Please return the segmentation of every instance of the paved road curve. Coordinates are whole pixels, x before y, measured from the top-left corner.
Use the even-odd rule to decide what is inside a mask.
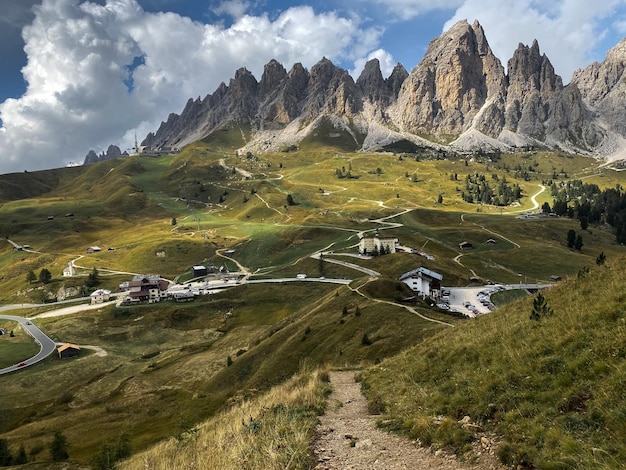
[[[56,343],[28,319],[23,317],[7,315],[0,315],[0,319],[14,321],[20,324],[24,330],[34,338],[36,342],[40,345],[40,352],[34,356],[19,363],[20,364],[24,364],[23,366],[13,365],[0,370],[0,374],[4,374],[15,371],[34,364],[44,359],[54,352],[56,348]]]

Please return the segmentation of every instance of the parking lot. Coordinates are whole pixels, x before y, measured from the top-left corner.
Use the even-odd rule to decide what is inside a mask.
[[[498,285],[488,285],[484,286],[457,288],[454,287],[442,289],[444,293],[450,293],[443,299],[447,298],[448,309],[453,312],[458,312],[473,318],[479,315],[491,312],[496,308],[489,300],[490,295],[504,288]]]

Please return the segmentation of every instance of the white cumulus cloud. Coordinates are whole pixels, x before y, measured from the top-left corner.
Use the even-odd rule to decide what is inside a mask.
[[[230,1],[225,1],[213,8],[212,11],[218,15],[222,15],[226,14],[234,18],[240,18],[247,12],[250,7],[250,3],[240,0],[228,0]]]

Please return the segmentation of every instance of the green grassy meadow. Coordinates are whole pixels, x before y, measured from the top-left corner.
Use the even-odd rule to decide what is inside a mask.
[[[48,311],[54,298],[87,296],[86,277],[96,267],[102,287],[114,290],[134,274],[156,273],[168,279],[188,280],[193,264],[225,266],[231,271],[246,270],[253,279],[293,277],[297,274],[352,280],[351,285],[305,282],[245,284],[189,302],[103,308],[64,316],[37,319],[37,324],[56,341],[82,345],[79,359],[59,361],[54,355],[37,365],[6,377],[0,409],[0,435],[13,447],[23,442],[33,463],[47,463],[46,444],[55,430],[63,429],[70,443],[71,469],[87,465],[102,446],[127,431],[133,452],[139,452],[213,418],[245,400],[254,400],[301,373],[318,368],[369,368],[364,376],[372,402],[379,402],[406,433],[422,436],[423,415],[403,415],[379,397],[391,379],[374,366],[383,363],[402,371],[406,385],[398,393],[412,389],[420,372],[407,366],[421,346],[439,371],[449,358],[434,350],[451,339],[453,346],[482,365],[482,347],[489,355],[503,356],[493,331],[504,327],[510,336],[545,341],[541,328],[523,323],[530,299],[501,298],[499,305],[510,305],[477,321],[460,320],[422,303],[409,305],[426,318],[413,314],[401,303],[412,294],[397,277],[421,265],[442,274],[446,286],[469,286],[471,276],[500,283],[547,282],[553,274],[566,279],[556,292],[593,289],[576,275],[595,266],[596,257],[603,251],[612,270],[625,253],[607,227],[591,226],[582,231],[576,219],[550,217],[518,219],[519,214],[535,209],[531,200],[546,179],[585,178],[605,188],[625,184],[626,175],[607,169],[592,159],[539,152],[488,157],[437,159],[415,154],[354,152],[354,139],[346,134],[324,140],[329,128],[320,127],[321,136],[304,141],[299,149],[269,154],[236,154],[245,129],[226,129],[183,149],[179,154],[155,158],[135,156],[82,167],[0,176],[0,296],[1,304],[46,303],[38,308],[11,312],[27,316]],[[432,395],[450,400],[434,403],[428,412],[484,418],[487,404],[468,399],[481,392],[495,400],[506,379],[495,375],[485,385],[469,375],[458,376],[463,388],[446,380]],[[518,205],[502,207],[466,203],[461,196],[465,177],[476,173],[504,177],[524,190]],[[401,245],[429,253],[430,259],[405,251],[369,259],[354,257],[360,234],[375,233],[400,239]],[[591,320],[581,320],[563,293],[547,299],[567,315],[550,320],[567,333],[551,349],[559,352],[568,341],[577,342],[576,332],[590,330]],[[9,342],[0,336],[0,365],[14,363],[36,345],[25,337]],[[509,402],[496,401],[501,419],[491,427],[506,438],[526,431],[513,417]],[[340,260],[380,272],[377,280],[353,268],[310,258],[322,250],[326,259]],[[566,247],[570,228],[581,234],[585,243],[580,252]],[[25,280],[30,270],[38,275],[44,267],[52,273],[51,283]],[[575,435],[564,424],[554,436],[540,435],[545,442]],[[511,439],[509,455],[520,455],[529,443]],[[532,381],[545,403],[556,398],[532,376]],[[62,271],[72,259],[78,267],[77,277],[62,278]],[[575,397],[575,378],[571,377],[558,385]],[[589,355],[573,347],[567,350],[579,362]],[[539,205],[551,201],[548,189],[536,197]],[[528,354],[541,362],[544,353],[528,346]],[[557,444],[551,443],[544,459],[552,459]],[[86,247],[98,245],[103,251],[87,255]],[[527,373],[520,359],[516,379]],[[458,244],[471,241],[474,249],[462,250]],[[559,415],[543,414],[544,418],[561,422]],[[31,248],[16,251],[10,241]],[[606,367],[591,378],[610,375]],[[527,178],[518,177],[518,167],[528,172]],[[538,419],[529,424],[537,435]],[[468,335],[473,346],[461,346]],[[451,403],[464,394],[467,401]]]
[[[7,367],[18,363],[22,361],[26,358],[34,355],[40,350],[35,342],[29,335],[24,332],[17,322],[11,321],[0,320],[0,328],[6,329],[7,335],[0,335],[0,368]],[[14,336],[9,336],[12,331]]]

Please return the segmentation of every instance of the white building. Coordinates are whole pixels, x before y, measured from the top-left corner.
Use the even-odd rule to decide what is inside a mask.
[[[433,271],[421,267],[401,275],[399,279],[410,287],[413,291],[417,293],[423,298],[429,297],[438,298],[440,294],[442,275]]]
[[[359,254],[373,255],[393,253],[396,253],[396,247],[399,242],[398,238],[382,238],[376,231],[376,234],[372,236],[365,236],[360,239],[359,244]]]
[[[109,290],[103,289],[99,289],[90,294],[91,302],[91,304],[98,304],[106,302],[110,300],[111,291]]]
[[[76,275],[76,270],[72,262],[69,262],[67,267],[63,270],[63,276],[66,277],[72,277]]]

